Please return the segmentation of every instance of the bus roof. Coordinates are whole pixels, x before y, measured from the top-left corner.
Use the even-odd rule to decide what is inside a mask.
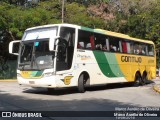
[[[45,25],[33,27],[26,29],[25,31],[36,29],[44,28],[58,26],[66,26],[76,28],[80,28],[80,26],[72,24],[47,24],[49,25]]]
[[[103,34],[106,34],[107,35],[116,37],[120,38],[127,39],[139,42],[143,42],[151,44],[154,44],[153,41],[149,40],[145,40],[132,37],[131,37],[128,35],[120,33],[109,31],[101,29],[95,29],[95,31],[99,31]]]
[[[101,29],[94,29],[90,28],[77,25],[71,24],[62,23],[60,24],[51,24],[40,26],[30,28],[26,29],[26,31],[34,29],[44,28],[58,26],[64,26],[76,28],[81,29],[88,31],[95,32],[95,33],[99,33],[107,35],[116,37],[126,39],[137,41],[151,44],[155,44],[153,42],[149,40],[145,40],[131,37],[128,35],[120,33],[109,31]]]

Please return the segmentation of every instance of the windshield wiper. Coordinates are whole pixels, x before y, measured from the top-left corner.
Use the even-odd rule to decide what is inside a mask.
[[[36,65],[39,70],[39,68],[38,64],[35,58],[35,51],[36,49],[34,44],[35,44],[34,42],[33,47],[32,54],[31,63],[31,67],[33,70],[33,66]]]
[[[29,63],[19,63],[19,66],[31,65]]]
[[[21,69],[24,70],[25,65],[31,65],[28,63],[19,63],[19,68],[21,65]]]

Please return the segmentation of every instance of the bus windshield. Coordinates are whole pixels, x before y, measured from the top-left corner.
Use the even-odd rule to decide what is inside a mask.
[[[73,28],[65,27],[61,26],[63,27],[60,27],[60,33],[58,34],[58,27],[46,28],[35,29],[26,31],[24,35],[20,46],[19,59],[18,69],[23,70],[41,70],[55,68],[56,72],[57,71],[69,70],[71,68],[72,64],[73,54],[74,53],[75,29]],[[57,36],[57,34],[61,37],[58,38],[58,42],[59,41],[57,45],[55,45],[55,48],[57,48],[57,51],[50,51],[49,48],[49,40]]]
[[[53,68],[53,61],[55,53],[50,51],[49,50],[49,38],[50,40],[52,36],[53,37],[57,36],[58,27],[56,26],[52,27],[42,28],[32,29],[25,31],[20,47],[19,57],[18,68],[22,70],[37,70],[48,69]]]
[[[35,40],[25,41],[21,43],[19,63],[19,69],[36,69],[40,70],[49,68],[53,68],[53,64],[54,52],[49,51],[49,40],[47,39],[42,39],[40,40]]]

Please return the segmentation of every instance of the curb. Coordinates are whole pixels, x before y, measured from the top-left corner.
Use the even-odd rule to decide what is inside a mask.
[[[160,93],[160,85],[154,85],[153,88],[153,90],[159,93]]]
[[[11,80],[5,79],[7,80],[0,80],[0,82],[16,82],[18,80],[13,79],[15,80]]]

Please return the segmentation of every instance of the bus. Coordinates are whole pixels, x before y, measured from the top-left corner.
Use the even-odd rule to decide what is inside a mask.
[[[137,86],[145,84],[146,80],[150,80],[156,78],[156,61],[155,46],[152,41],[143,40],[131,37],[127,35],[123,34],[100,29],[93,29],[76,25],[70,24],[52,24],[50,25],[46,25],[30,28],[25,31],[22,40],[12,41],[9,44],[9,51],[11,54],[18,55],[17,80],[20,85],[25,85],[33,87],[43,87],[49,90],[56,88],[71,87],[77,87],[79,92],[85,92],[87,86],[100,85],[112,83],[119,83],[132,82]],[[19,43],[18,51],[14,50]]]

